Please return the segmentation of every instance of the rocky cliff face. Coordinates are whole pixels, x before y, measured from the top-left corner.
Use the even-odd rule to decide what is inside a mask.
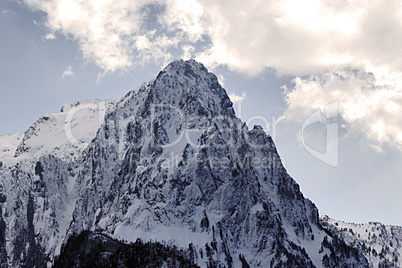
[[[235,115],[230,99],[213,74],[208,72],[203,65],[194,61],[175,61],[170,64],[152,81],[129,93],[118,102],[102,102],[102,109],[90,101],[75,118],[71,111],[77,104],[63,108],[61,113],[42,117],[25,134],[18,146],[9,146],[0,166],[0,209],[0,255],[3,266],[51,266],[68,238],[86,231],[108,234],[112,237],[132,242],[137,240],[162,242],[168,245],[187,249],[190,245],[193,262],[202,267],[368,267],[368,263],[361,251],[321,226],[317,209],[311,201],[303,197],[298,185],[287,173],[281,162],[272,139],[258,125],[251,130]],[[106,117],[98,120],[102,110]],[[63,130],[70,133],[66,140]]]

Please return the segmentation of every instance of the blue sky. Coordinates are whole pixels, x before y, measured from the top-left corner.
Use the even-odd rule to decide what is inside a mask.
[[[302,1],[291,0],[261,1],[160,0],[156,1],[108,0],[4,0],[0,5],[0,135],[25,130],[42,114],[58,112],[62,104],[84,99],[120,99],[130,90],[155,77],[158,71],[172,60],[194,58],[203,63],[217,75],[232,99],[239,116],[251,125],[262,123],[273,136],[288,171],[300,185],[303,193],[317,205],[321,213],[337,219],[356,222],[378,221],[402,225],[402,216],[398,213],[401,206],[402,172],[400,166],[402,158],[402,4],[398,1],[335,1],[314,0]],[[337,110],[328,105],[335,102]],[[324,157],[331,154],[332,160]]]

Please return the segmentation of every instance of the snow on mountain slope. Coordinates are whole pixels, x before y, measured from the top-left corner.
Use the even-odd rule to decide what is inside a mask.
[[[22,141],[17,148],[15,155],[17,157],[23,156],[36,159],[43,155],[50,154],[60,158],[70,158],[84,149],[95,136],[99,128],[103,121],[105,113],[114,106],[114,101],[108,100],[89,100],[87,101],[78,101],[70,105],[63,105],[60,113],[57,113],[45,115],[38,119],[25,133]]]
[[[322,216],[320,220],[322,225],[333,233],[341,237],[347,244],[360,249],[369,261],[371,267],[402,267],[402,227],[396,226],[386,225],[376,222],[370,222],[366,224],[345,223],[345,222],[332,219],[327,216]]]
[[[1,208],[0,223],[5,221],[5,226],[0,225],[0,235],[7,238],[6,242],[0,244],[0,258],[7,256],[7,262],[0,262],[8,267],[20,266],[22,263],[33,264],[33,258],[38,261],[37,266],[41,266],[47,259],[52,260],[54,253],[59,251],[67,229],[70,223],[78,190],[74,185],[80,166],[76,163],[81,157],[82,152],[95,136],[104,118],[104,114],[114,106],[114,102],[109,100],[92,100],[76,102],[70,105],[63,105],[60,113],[45,115],[40,118],[24,133],[18,133],[11,135],[0,136],[1,155],[0,160],[0,204]],[[46,173],[46,169],[52,169],[52,173]],[[25,251],[27,247],[37,249]]]
[[[10,267],[39,267],[51,265],[69,236],[88,230],[102,233],[133,242],[137,239],[154,240],[176,246],[189,248],[196,263],[203,267],[368,267],[368,262],[359,251],[325,230],[319,222],[318,210],[312,202],[304,197],[297,184],[287,173],[281,162],[272,139],[258,125],[251,130],[235,115],[232,103],[215,76],[201,64],[194,61],[174,61],[161,71],[155,79],[130,92],[118,102],[105,102],[105,118],[99,124],[99,100],[63,106],[61,113],[43,116],[26,132],[14,155],[15,162],[0,166],[0,261]]]
[[[22,132],[18,132],[13,134],[1,135],[0,138],[0,160],[4,160],[5,158],[9,158],[13,157],[17,148],[23,137],[24,133]]]

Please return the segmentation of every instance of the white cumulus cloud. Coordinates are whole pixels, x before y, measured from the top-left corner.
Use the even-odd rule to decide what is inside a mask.
[[[368,137],[380,143],[389,142],[401,144],[400,113],[400,89],[398,85],[402,83],[402,2],[397,0],[382,1],[378,0],[265,0],[233,0],[229,2],[221,0],[59,0],[22,0],[26,4],[36,10],[41,10],[47,14],[47,25],[51,33],[60,33],[77,40],[84,57],[93,61],[107,73],[129,69],[135,65],[150,62],[166,63],[174,57],[195,58],[210,67],[225,65],[232,69],[252,75],[260,74],[265,68],[274,68],[278,73],[297,76],[295,90],[287,92],[288,113],[304,113],[339,98],[341,114],[350,125],[359,125],[361,130],[366,132]],[[244,96],[232,96],[235,102]]]
[[[367,70],[346,68],[346,69],[329,72],[322,76],[312,76],[305,78],[297,77],[294,81],[295,85],[293,89],[285,89],[286,99],[288,106],[287,114],[288,118],[300,121],[304,120],[315,111],[319,109],[323,110],[325,106],[334,101],[339,101],[339,115],[346,121],[349,131],[364,135],[372,141],[372,146],[380,152],[384,143],[392,145],[402,151],[402,86],[399,82],[402,78],[399,73],[390,74],[387,72],[382,74],[380,70],[376,70],[374,73]]]
[[[32,8],[46,12],[47,16],[47,26],[53,32],[59,32],[78,41],[84,57],[92,60],[107,73],[119,70],[127,70],[135,64],[158,60],[165,62],[171,58],[171,49],[176,49],[180,45],[184,48],[190,42],[195,42],[202,37],[198,35],[204,30],[199,18],[203,13],[202,7],[194,0],[178,1],[159,1],[101,0],[97,1],[89,0],[23,0],[26,4]]]
[[[309,0],[305,1],[293,0],[242,1],[182,0],[154,0],[150,1],[112,0],[24,0],[30,7],[47,12],[48,26],[52,32],[59,31],[78,40],[85,57],[93,59],[102,69],[112,72],[119,69],[126,69],[139,62],[161,59],[165,61],[171,58],[172,51],[179,49],[188,57],[189,53],[211,66],[223,64],[253,75],[270,66],[283,73],[292,74],[303,74],[316,73],[335,64],[353,64],[367,62],[376,66],[387,65],[397,68],[401,68],[402,22],[402,3],[396,0],[384,1],[348,0]],[[206,41],[202,47],[196,47],[198,41]]]

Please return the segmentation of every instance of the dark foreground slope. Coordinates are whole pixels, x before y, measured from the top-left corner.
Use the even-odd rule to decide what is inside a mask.
[[[61,255],[56,258],[53,268],[92,267],[104,268],[109,267],[134,267],[138,268],[145,267],[168,267],[195,268],[200,267],[193,263],[193,250],[191,247],[186,250],[179,249],[175,247],[171,247],[157,242],[148,242],[144,243],[140,240],[129,244],[121,242],[106,235],[93,233],[89,231],[83,231],[82,234],[70,236],[66,244],[61,251]]]

